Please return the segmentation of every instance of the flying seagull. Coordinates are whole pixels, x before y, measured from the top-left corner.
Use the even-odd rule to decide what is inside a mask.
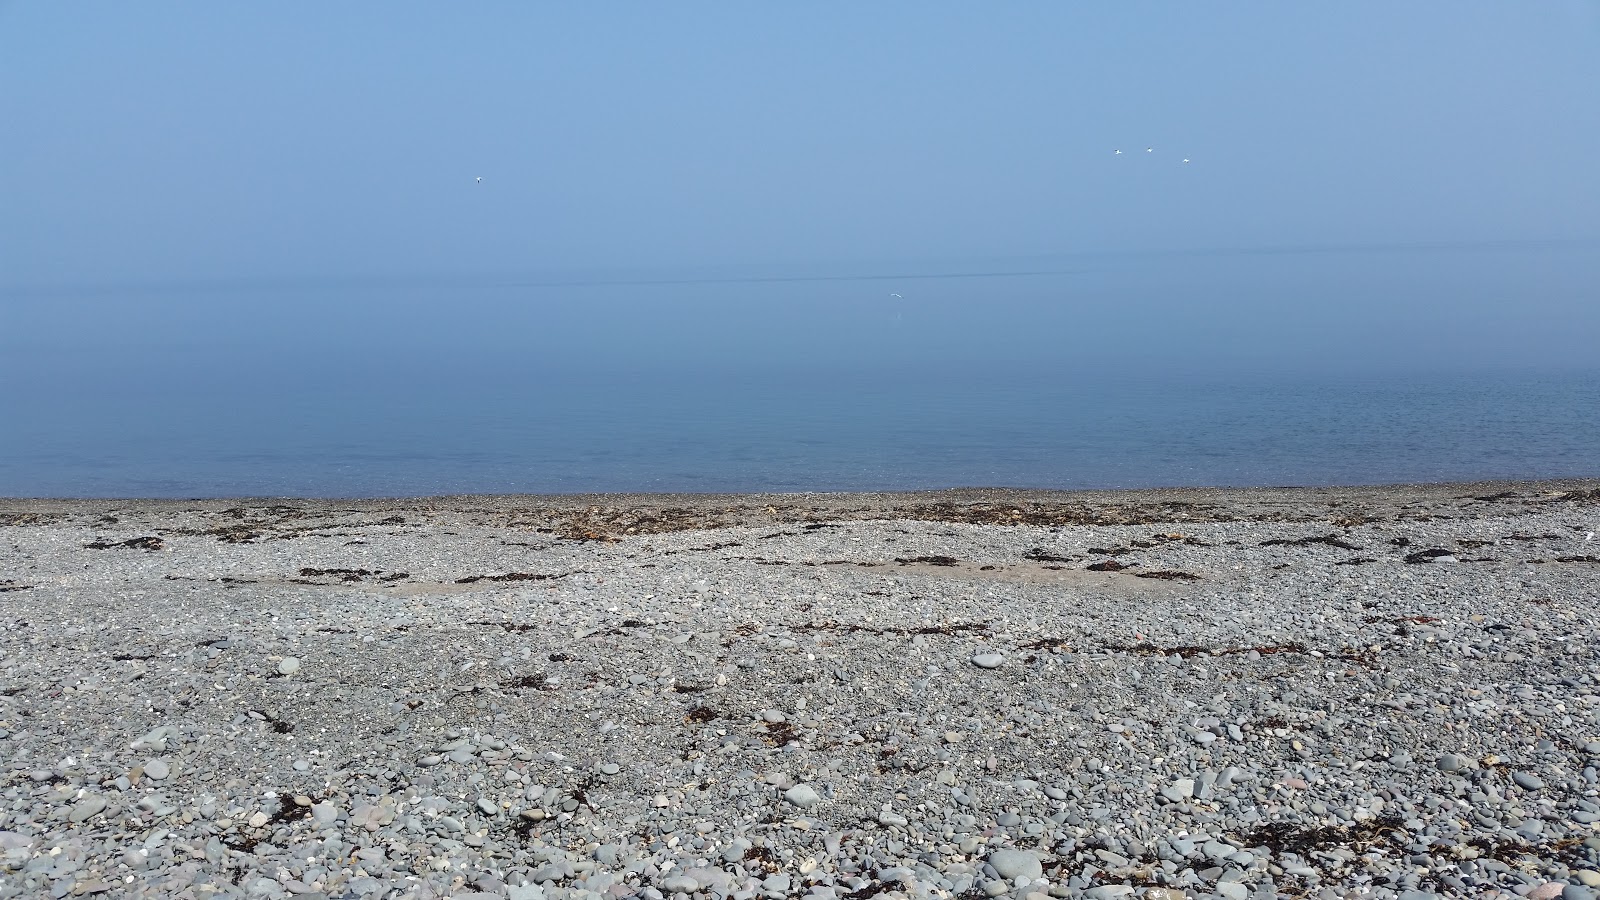
[[[483,179],[482,178],[481,176],[480,176],[476,178],[476,183],[481,183]]]
[[[1122,150],[1118,149],[1114,151],[1114,155],[1122,155]]]
[[[1153,151],[1153,147],[1147,147],[1146,150],[1147,153],[1152,153]]]
[[[891,293],[890,296],[896,298],[902,298],[903,300],[903,295],[902,295],[898,293]]]
[[[1183,163],[1188,164],[1190,163],[1190,159],[1186,158],[1185,157],[1182,161]]]

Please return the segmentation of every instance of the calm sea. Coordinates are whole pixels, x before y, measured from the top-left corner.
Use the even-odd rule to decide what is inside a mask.
[[[889,264],[414,279],[313,280],[15,290],[0,293],[0,496],[391,496],[505,492],[816,491],[995,486],[1070,488],[1225,485],[1315,485],[1600,475],[1600,315],[1593,309],[1600,262],[1594,246],[1374,249],[984,261],[963,265]]]

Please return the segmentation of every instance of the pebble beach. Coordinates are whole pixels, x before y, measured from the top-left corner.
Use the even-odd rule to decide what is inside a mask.
[[[156,501],[0,500],[0,897],[514,898],[518,900],[900,900],[904,898],[1594,898],[1600,895],[1600,480],[1346,488],[1064,492],[976,490],[925,493]]]

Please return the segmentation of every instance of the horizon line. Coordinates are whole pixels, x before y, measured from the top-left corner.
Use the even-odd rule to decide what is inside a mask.
[[[604,272],[606,267],[598,266],[546,271],[549,277],[539,277],[536,272],[420,272],[387,274],[367,273],[213,276],[174,279],[138,278],[116,281],[0,283],[0,296],[15,297],[158,290],[240,290],[280,288],[311,284],[371,285],[424,282],[473,285],[487,289],[612,286],[679,286],[688,285],[1001,278],[1083,274],[1083,268],[999,268],[959,271],[930,270],[849,274],[788,274],[701,276],[671,275],[580,275],[583,271]],[[1339,243],[1181,248],[1078,250],[1008,257],[1017,263],[1100,258],[1402,252],[1433,252],[1459,249],[1512,250],[1600,246],[1600,237],[1550,239],[1441,241],[1398,243]],[[656,265],[625,265],[611,268],[614,273],[765,268],[774,269],[826,266],[841,269],[862,263],[841,262],[691,263]]]

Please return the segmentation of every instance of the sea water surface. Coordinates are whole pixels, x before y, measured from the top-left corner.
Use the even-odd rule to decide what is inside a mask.
[[[1249,253],[1073,256],[1026,260],[482,275],[430,278],[248,279],[226,283],[60,286],[0,291],[0,497],[406,496],[475,493],[855,491],[981,486],[1060,488],[1357,484],[1600,476],[1600,315],[1584,299],[1600,281],[1600,255],[1592,245],[1312,249]]]

